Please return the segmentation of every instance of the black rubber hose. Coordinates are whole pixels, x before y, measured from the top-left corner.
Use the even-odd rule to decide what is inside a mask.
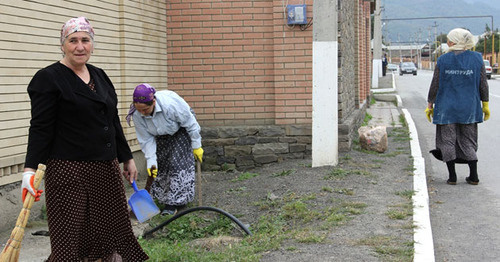
[[[249,235],[252,235],[252,233],[236,218],[232,215],[223,210],[217,208],[204,206],[199,206],[201,207],[196,207],[188,209],[176,214],[175,215],[159,225],[143,234],[144,239],[145,238],[160,229],[164,227],[170,223],[178,218],[190,213],[197,211],[203,210],[212,211],[222,214],[229,218],[234,222]]]

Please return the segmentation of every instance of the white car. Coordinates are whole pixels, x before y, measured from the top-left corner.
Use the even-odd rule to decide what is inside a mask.
[[[491,68],[489,60],[483,60],[485,65],[487,79],[491,79],[492,73],[492,66]]]
[[[394,64],[388,64],[387,67],[388,70],[391,71],[397,71],[398,69],[398,65]]]

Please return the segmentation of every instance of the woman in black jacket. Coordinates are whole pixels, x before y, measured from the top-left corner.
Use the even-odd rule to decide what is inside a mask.
[[[51,251],[48,261],[88,261],[104,260],[143,261],[149,259],[139,245],[132,231],[122,177],[122,174],[131,182],[137,178],[137,170],[119,120],[117,108],[117,96],[112,83],[104,71],[87,63],[93,51],[94,30],[85,17],[71,18],[61,29],[61,49],[64,55],[61,60],[38,71],[29,84],[28,91],[31,101],[31,117],[27,152],[23,177],[23,199],[27,192],[39,197],[41,192],[35,192],[31,183],[34,172],[39,163],[46,164],[45,186],[48,223],[50,233]],[[123,174],[118,163],[123,163]]]

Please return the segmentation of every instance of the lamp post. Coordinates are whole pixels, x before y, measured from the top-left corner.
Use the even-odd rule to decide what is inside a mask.
[[[398,39],[399,55],[399,63],[403,62],[402,61],[402,57],[401,46],[400,38],[400,34],[398,32]]]
[[[389,56],[389,63],[392,63],[392,48],[391,41],[390,38],[388,44]]]

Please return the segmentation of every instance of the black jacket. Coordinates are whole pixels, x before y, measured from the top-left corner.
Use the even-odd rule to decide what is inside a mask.
[[[72,70],[57,61],[56,63],[38,71],[28,85],[28,91],[31,101],[31,118],[25,167],[36,169],[39,163],[46,164],[47,160],[52,158],[58,159],[84,161],[89,160],[110,160],[117,158],[121,162],[131,159],[132,155],[123,132],[118,116],[117,105],[117,96],[113,85],[105,72],[101,69],[87,64],[91,76],[95,83],[97,93],[93,92]]]

